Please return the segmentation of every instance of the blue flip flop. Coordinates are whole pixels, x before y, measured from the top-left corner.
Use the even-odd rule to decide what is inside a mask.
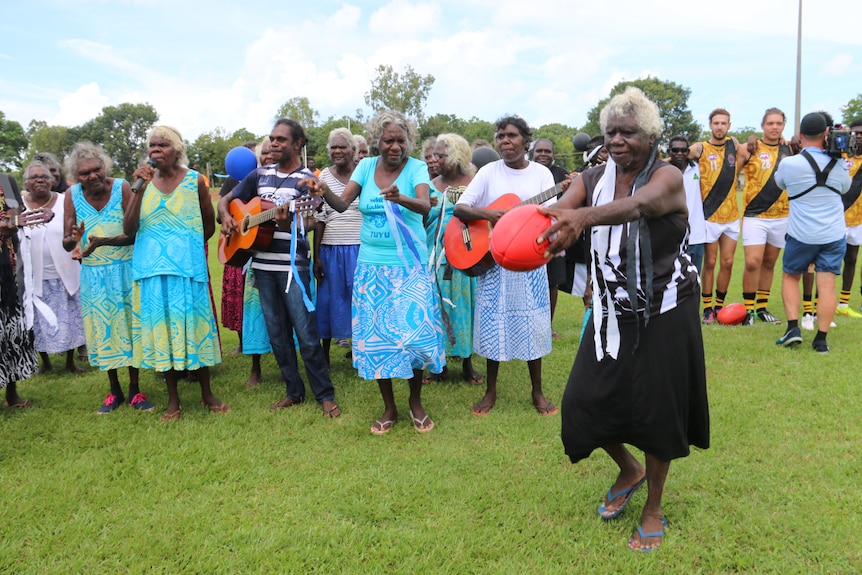
[[[603,501],[598,508],[598,512],[601,517],[606,520],[614,519],[622,513],[635,492],[646,480],[646,474],[635,485],[627,489],[622,490],[614,494],[611,487],[608,492],[607,497],[607,501],[612,501],[620,496],[625,496],[623,501],[617,509],[611,512],[608,511]]]
[[[662,531],[658,532],[645,533],[640,525],[637,526],[637,531],[642,541],[646,537],[659,537],[663,538],[668,522],[666,518],[662,517],[661,521],[663,527]],[[633,546],[634,534],[628,539],[628,548],[631,550],[645,553],[660,549],[661,543],[653,547],[646,548]]]

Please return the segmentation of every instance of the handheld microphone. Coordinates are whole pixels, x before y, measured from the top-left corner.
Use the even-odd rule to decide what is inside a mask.
[[[131,189],[133,193],[139,193],[144,183],[144,179],[139,177],[132,185]],[[157,168],[157,162],[154,158],[149,158],[146,163],[153,168]]]

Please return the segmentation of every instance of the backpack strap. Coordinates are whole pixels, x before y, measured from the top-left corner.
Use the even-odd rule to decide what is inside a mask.
[[[818,187],[824,187],[840,195],[841,191],[827,184],[828,175],[837,163],[837,158],[832,158],[823,171],[819,166],[807,150],[803,150],[801,154],[808,162],[814,171],[816,180],[815,184],[797,195],[792,196],[788,195],[789,200],[797,199],[805,195]]]

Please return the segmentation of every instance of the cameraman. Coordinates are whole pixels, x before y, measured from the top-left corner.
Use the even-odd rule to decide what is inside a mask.
[[[835,287],[846,249],[845,229],[842,196],[849,190],[851,182],[846,162],[825,152],[826,140],[833,118],[824,112],[808,113],[800,123],[801,154],[783,159],[775,173],[775,181],[778,186],[787,190],[790,206],[783,266],[782,294],[788,323],[786,333],[775,342],[778,346],[791,347],[803,342],[798,324],[800,302],[799,279],[812,262],[815,266],[818,296],[817,311],[818,332],[812,344],[813,349],[819,353],[828,353],[826,338],[837,304]]]

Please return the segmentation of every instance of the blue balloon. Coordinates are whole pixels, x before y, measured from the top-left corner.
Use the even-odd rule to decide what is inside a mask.
[[[257,159],[255,153],[250,149],[242,146],[238,146],[230,150],[226,156],[225,161],[225,166],[229,176],[237,180],[241,181],[250,173],[257,168]]]

